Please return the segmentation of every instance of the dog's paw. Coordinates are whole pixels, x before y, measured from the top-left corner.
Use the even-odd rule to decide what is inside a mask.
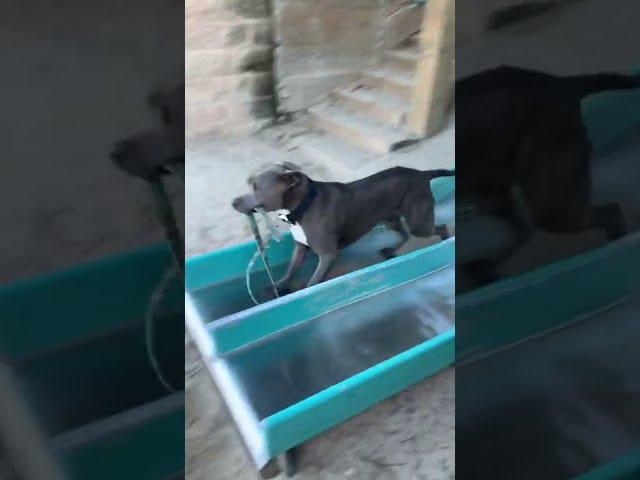
[[[449,239],[451,237],[451,233],[448,226],[444,224],[436,226],[435,230],[435,234],[439,236],[442,241]]]
[[[277,292],[277,296],[275,290],[274,292],[274,287],[270,285],[269,285],[265,287],[264,292],[266,297],[270,300],[287,295],[291,292],[289,288],[285,287],[280,287],[276,286]]]
[[[269,285],[264,287],[263,292],[263,293],[267,300],[271,300],[277,297],[276,296],[274,289],[271,285]]]
[[[397,249],[393,248],[388,247],[390,248],[384,248],[379,251],[382,256],[386,259],[388,259],[395,258],[397,255],[396,250]]]

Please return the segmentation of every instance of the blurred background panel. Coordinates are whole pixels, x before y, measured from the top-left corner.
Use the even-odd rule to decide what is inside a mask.
[[[182,282],[173,261],[150,183],[119,168],[111,157],[117,143],[143,132],[153,132],[162,140],[167,127],[148,100],[158,92],[165,92],[184,83],[184,5],[176,1],[65,2],[38,0],[25,2],[7,1],[0,8],[0,50],[3,60],[3,112],[0,121],[4,151],[0,179],[2,238],[0,242],[0,308],[3,317],[0,333],[0,357],[2,361],[2,466],[8,478],[60,478],[89,478],[181,478],[184,468],[183,321]],[[179,175],[162,179],[180,231],[183,223],[184,188]],[[141,153],[148,156],[157,143],[151,142]]]
[[[524,479],[565,479],[587,474],[592,478],[635,478],[640,472],[636,451],[640,444],[640,419],[637,412],[640,358],[630,338],[637,337],[638,266],[640,214],[638,159],[640,114],[640,39],[637,27],[640,5],[632,0],[497,1],[481,2],[458,0],[456,7],[457,219],[458,230],[456,284],[456,472],[459,478]],[[506,65],[515,68],[490,71]],[[603,73],[613,76],[586,77]]]

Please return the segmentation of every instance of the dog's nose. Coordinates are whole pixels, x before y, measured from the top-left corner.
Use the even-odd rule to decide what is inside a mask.
[[[239,197],[235,197],[232,202],[232,206],[237,209],[241,202],[241,198]]]

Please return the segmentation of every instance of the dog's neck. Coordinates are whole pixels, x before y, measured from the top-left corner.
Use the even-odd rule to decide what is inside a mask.
[[[300,184],[289,190],[283,199],[283,208],[290,211],[288,215],[290,223],[298,223],[302,218],[310,206],[317,194],[317,186],[312,180],[305,176]]]
[[[302,176],[303,180],[298,184],[286,191],[283,197],[283,209],[293,211],[298,208],[305,198],[309,192],[309,188],[310,180],[307,176]]]

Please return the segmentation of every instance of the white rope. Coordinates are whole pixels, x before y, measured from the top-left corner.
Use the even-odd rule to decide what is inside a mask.
[[[172,392],[177,391],[169,382],[164,375],[161,368],[154,349],[153,340],[154,323],[156,310],[160,304],[169,285],[171,280],[179,273],[179,269],[174,266],[167,271],[162,278],[159,284],[154,290],[151,296],[144,318],[145,342],[146,352],[153,370],[157,378],[167,391]]]
[[[259,249],[257,249],[250,261],[245,272],[245,277],[246,287],[249,294],[251,298],[255,305],[257,305],[260,303],[255,297],[251,288],[250,281],[250,275],[252,267],[260,253]]]

